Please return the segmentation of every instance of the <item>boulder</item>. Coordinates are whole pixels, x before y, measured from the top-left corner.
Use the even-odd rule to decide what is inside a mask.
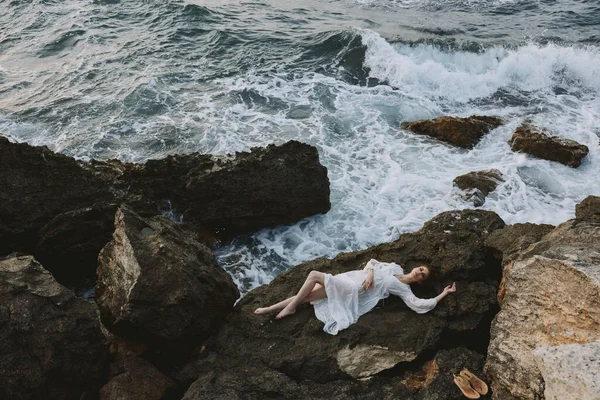
[[[600,339],[600,257],[600,224],[577,219],[563,223],[545,235],[540,241],[529,246],[504,268],[505,292],[501,294],[502,309],[493,322],[491,329],[491,338],[486,365],[487,374],[491,381],[495,399],[531,399],[544,398],[544,377],[534,354],[546,354],[541,348],[574,344],[586,344]],[[568,386],[565,375],[563,383]],[[582,371],[583,376],[590,373]]]
[[[531,245],[540,241],[542,237],[554,229],[555,226],[548,224],[518,223],[519,224],[508,225],[501,229],[496,230],[489,235],[486,239],[485,244],[491,250],[497,259],[502,260],[502,264],[505,265],[521,254],[519,253],[526,249]]]
[[[269,226],[292,223],[311,215],[328,211],[330,207],[327,171],[319,162],[317,148],[294,141],[279,146],[273,145],[231,155],[219,157],[195,153],[167,157],[161,160],[150,160],[143,164],[122,163],[116,160],[83,162],[51,151],[47,148],[12,142],[0,135],[0,185],[4,190],[0,191],[0,256],[16,251],[34,254],[62,281],[64,277],[81,281],[93,279],[97,254],[110,238],[115,207],[123,203],[129,204],[137,213],[145,217],[169,212],[178,214],[183,220],[203,227],[204,236],[231,236]]]
[[[558,346],[537,347],[534,351],[535,360],[544,380],[544,398],[548,400],[579,399],[600,399],[600,340],[583,344],[569,344]]]
[[[485,197],[491,192],[495,190],[498,184],[504,181],[503,177],[499,170],[495,169],[489,169],[491,170],[475,171],[456,177],[453,181],[454,186],[458,187],[463,192],[462,197],[467,201],[472,202],[475,207],[479,207],[483,205],[485,201]]]
[[[493,212],[474,210],[445,212],[427,222],[419,232],[403,235],[395,242],[383,244],[366,250],[342,254],[331,260],[322,258],[299,265],[276,277],[270,284],[257,288],[241,299],[225,326],[208,341],[206,349],[199,358],[196,370],[200,372],[199,382],[189,389],[213,387],[215,393],[227,387],[240,373],[267,381],[270,375],[283,382],[278,387],[293,391],[297,382],[332,387],[344,382],[339,396],[374,398],[409,397],[411,393],[407,385],[398,381],[388,394],[365,385],[362,380],[388,373],[408,380],[405,370],[414,368],[419,375],[424,363],[433,359],[436,349],[465,347],[484,353],[488,345],[487,334],[490,322],[497,310],[496,292],[501,274],[500,263],[485,250],[484,240],[491,232],[504,226],[503,221]],[[257,316],[253,314],[254,308],[271,304],[295,294],[311,270],[338,273],[363,267],[370,258],[386,261],[396,261],[409,270],[418,263],[427,262],[439,280],[437,288],[414,288],[416,295],[424,298],[436,296],[443,286],[456,280],[458,291],[443,301],[430,313],[419,315],[408,309],[400,299],[390,297],[378,308],[361,317],[358,322],[335,336],[324,333],[322,323],[316,319],[311,306],[301,306],[293,316],[277,321],[271,316]],[[243,397],[235,389],[230,395]],[[252,366],[252,372],[242,372],[248,366]],[[273,396],[286,396],[275,390]],[[455,398],[447,394],[438,398]],[[202,398],[199,394],[187,398]]]
[[[148,362],[138,357],[130,356],[115,361],[111,365],[110,370],[111,380],[100,389],[99,400],[136,400],[140,399],[149,400],[161,400],[165,398],[169,389],[175,385],[174,381],[161,373]]]
[[[74,399],[96,394],[107,364],[108,349],[101,331],[95,305],[84,300],[56,282],[50,273],[46,270],[31,256],[19,256],[0,261],[0,354],[0,399]]]
[[[558,162],[571,167],[576,168],[580,166],[583,158],[587,155],[589,151],[588,147],[573,140],[562,138],[557,136],[553,136],[546,130],[542,128],[528,124],[521,124],[515,131],[509,141],[512,151],[526,153],[538,158]]]
[[[96,298],[104,325],[115,334],[159,348],[165,348],[177,352],[184,352],[201,342],[227,316],[239,294],[230,276],[218,266],[212,250],[191,238],[179,225],[162,216],[144,219],[125,206],[121,206],[116,213],[114,239],[104,247],[99,255],[98,281],[96,287]]]
[[[487,116],[471,116],[466,118],[444,116],[429,120],[421,120],[413,122],[406,122],[401,124],[402,129],[406,129],[418,134],[429,136],[462,148],[472,149],[486,133],[504,124],[503,120],[497,117]]]
[[[576,218],[578,219],[585,220],[589,222],[600,223],[600,197],[596,196],[589,196],[576,206]]]

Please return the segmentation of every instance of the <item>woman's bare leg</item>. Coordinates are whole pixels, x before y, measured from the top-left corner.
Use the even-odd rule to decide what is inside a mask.
[[[297,296],[293,296],[276,304],[266,307],[262,308],[258,308],[253,312],[258,315],[274,313],[283,309]],[[307,303],[321,299],[326,297],[326,293],[324,288],[321,284],[316,284],[314,288],[310,294],[301,302],[302,304]]]
[[[276,317],[276,319],[281,319],[285,317],[294,313],[297,305],[302,303],[310,294],[313,290],[317,284],[324,286],[325,274],[321,272],[317,271],[311,271],[308,276],[306,280],[301,288],[298,292],[285,307]]]

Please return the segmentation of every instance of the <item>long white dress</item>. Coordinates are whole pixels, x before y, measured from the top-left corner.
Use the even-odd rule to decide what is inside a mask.
[[[373,309],[380,300],[386,298],[391,294],[401,297],[408,307],[421,314],[431,311],[437,304],[436,298],[428,299],[420,299],[414,296],[409,285],[399,281],[394,275],[403,274],[403,270],[398,264],[380,262],[372,258],[362,270],[351,271],[336,275],[326,274],[324,282],[327,297],[317,301],[313,302],[316,317],[325,324],[323,330],[328,333],[334,335],[357,321],[359,317]],[[362,285],[367,276],[367,269],[374,269],[374,279],[373,286],[365,291]]]

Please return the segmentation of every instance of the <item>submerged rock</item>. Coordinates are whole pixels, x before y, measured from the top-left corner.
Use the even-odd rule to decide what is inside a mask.
[[[62,281],[64,277],[83,280],[93,278],[97,254],[110,238],[114,211],[118,204],[127,203],[141,216],[150,216],[172,211],[182,216],[185,221],[204,226],[204,232],[230,236],[269,226],[292,223],[311,215],[328,211],[330,207],[327,171],[319,162],[318,152],[313,146],[292,141],[279,146],[273,145],[227,156],[217,157],[195,153],[167,157],[161,160],[150,160],[143,164],[123,163],[115,160],[83,162],[51,151],[47,148],[12,142],[0,135],[0,214],[0,256],[17,250],[36,255]]]
[[[272,391],[273,396],[286,396],[282,391],[302,390],[303,385],[324,385],[334,391],[332,398],[352,397],[377,398],[420,398],[419,391],[411,392],[407,385],[391,378],[384,379],[385,384],[371,384],[358,379],[378,377],[391,369],[404,380],[422,373],[421,366],[434,358],[432,353],[441,348],[468,346],[484,353],[487,346],[486,332],[497,309],[496,292],[501,274],[499,262],[489,257],[483,243],[489,233],[504,226],[503,222],[494,212],[466,210],[443,213],[425,224],[419,232],[403,235],[396,241],[353,253],[342,254],[331,260],[322,258],[299,265],[275,278],[271,283],[253,290],[239,302],[227,323],[209,343],[196,364],[201,377],[190,389],[186,399],[201,398],[209,393],[230,393],[232,397],[240,396],[241,386],[232,387],[230,382],[245,382],[263,390]],[[401,300],[392,296],[384,301],[384,305],[362,316],[356,324],[334,336],[324,333],[322,323],[316,319],[311,305],[299,307],[294,315],[279,321],[270,316],[253,315],[255,308],[271,304],[295,294],[311,269],[334,274],[363,267],[370,258],[401,263],[408,270],[417,263],[428,262],[439,279],[439,286],[434,288],[414,288],[418,297],[434,297],[444,285],[456,280],[458,291],[444,300],[430,313],[420,315],[407,308]],[[460,398],[458,388],[455,392],[435,392],[439,399]],[[452,386],[452,374],[442,375],[445,389]],[[267,385],[268,381],[278,379],[280,384]]]
[[[239,294],[237,288],[228,274],[219,267],[211,249],[193,239],[175,223],[165,217],[142,218],[123,205],[116,213],[114,238],[101,252],[99,257],[98,280],[96,288],[96,301],[99,306],[102,320],[108,329],[120,336],[146,343],[154,347],[164,347],[181,353],[200,343],[227,316]]]
[[[504,124],[503,120],[497,117],[487,116],[471,116],[466,118],[444,116],[429,120],[421,120],[413,122],[406,122],[401,124],[402,129],[406,129],[418,134],[429,136],[462,148],[472,149],[486,133]]]
[[[540,241],[529,246],[504,268],[505,292],[501,293],[502,309],[493,322],[491,329],[491,338],[486,365],[487,374],[491,381],[495,399],[528,399],[543,398],[545,378],[535,354],[549,354],[548,347],[589,343],[600,340],[600,274],[598,254],[600,254],[600,226],[595,222],[582,219],[576,219],[563,223],[545,235]],[[551,373],[554,388],[558,385],[556,379],[563,380],[562,385],[569,386],[568,375],[561,378]],[[584,377],[589,377],[590,370],[578,372]]]
[[[462,196],[465,200],[473,203],[475,207],[479,207],[484,204],[486,196],[491,192],[495,190],[498,184],[504,181],[503,177],[499,170],[495,169],[489,169],[491,170],[475,171],[456,177],[453,181],[454,185],[464,192]]]
[[[0,261],[0,354],[0,399],[78,399],[85,395],[95,395],[107,364],[108,350],[99,322],[94,304],[77,297],[70,291],[56,282],[50,273],[30,256],[20,256]]]
[[[587,155],[589,151],[588,147],[573,140],[563,138],[556,136],[551,136],[547,130],[528,124],[523,124],[517,128],[509,141],[512,150],[516,152],[523,152],[542,159],[559,162],[570,167],[576,168],[580,166],[583,158]]]

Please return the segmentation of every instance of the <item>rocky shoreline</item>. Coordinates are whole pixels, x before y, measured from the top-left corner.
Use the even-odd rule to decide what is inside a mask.
[[[42,147],[12,142],[0,135],[0,338],[0,398],[21,399],[299,399],[458,399],[462,396],[452,379],[464,366],[490,382],[491,399],[598,399],[600,391],[600,197],[590,196],[577,206],[576,218],[556,226],[528,224],[507,225],[496,213],[477,209],[443,212],[427,222],[419,231],[401,235],[397,240],[329,259],[321,258],[298,265],[244,296],[234,307],[239,293],[230,276],[219,267],[209,243],[268,226],[292,223],[304,217],[329,211],[329,180],[314,147],[294,141],[225,157],[194,154],[173,156],[140,164],[75,160]],[[252,310],[294,294],[310,270],[337,273],[360,268],[371,258],[398,263],[408,268],[420,262],[430,264],[438,281],[433,287],[414,287],[417,297],[433,297],[445,285],[456,280],[458,291],[423,316],[409,310],[399,299],[390,298],[335,337],[324,333],[310,306],[300,307],[295,315],[277,322],[270,316],[255,316]],[[494,117],[445,118],[404,126],[450,143],[458,137],[458,145],[467,148],[503,122]],[[528,152],[526,143],[533,145],[532,155],[578,167],[588,151],[584,146],[558,139],[530,127],[519,127],[512,140],[513,150]],[[479,207],[502,180],[499,171],[475,171],[454,181],[464,199]],[[66,288],[95,283],[95,302],[85,301]],[[168,211],[183,216],[184,223],[176,223],[163,215]],[[468,139],[459,134],[465,122]]]

